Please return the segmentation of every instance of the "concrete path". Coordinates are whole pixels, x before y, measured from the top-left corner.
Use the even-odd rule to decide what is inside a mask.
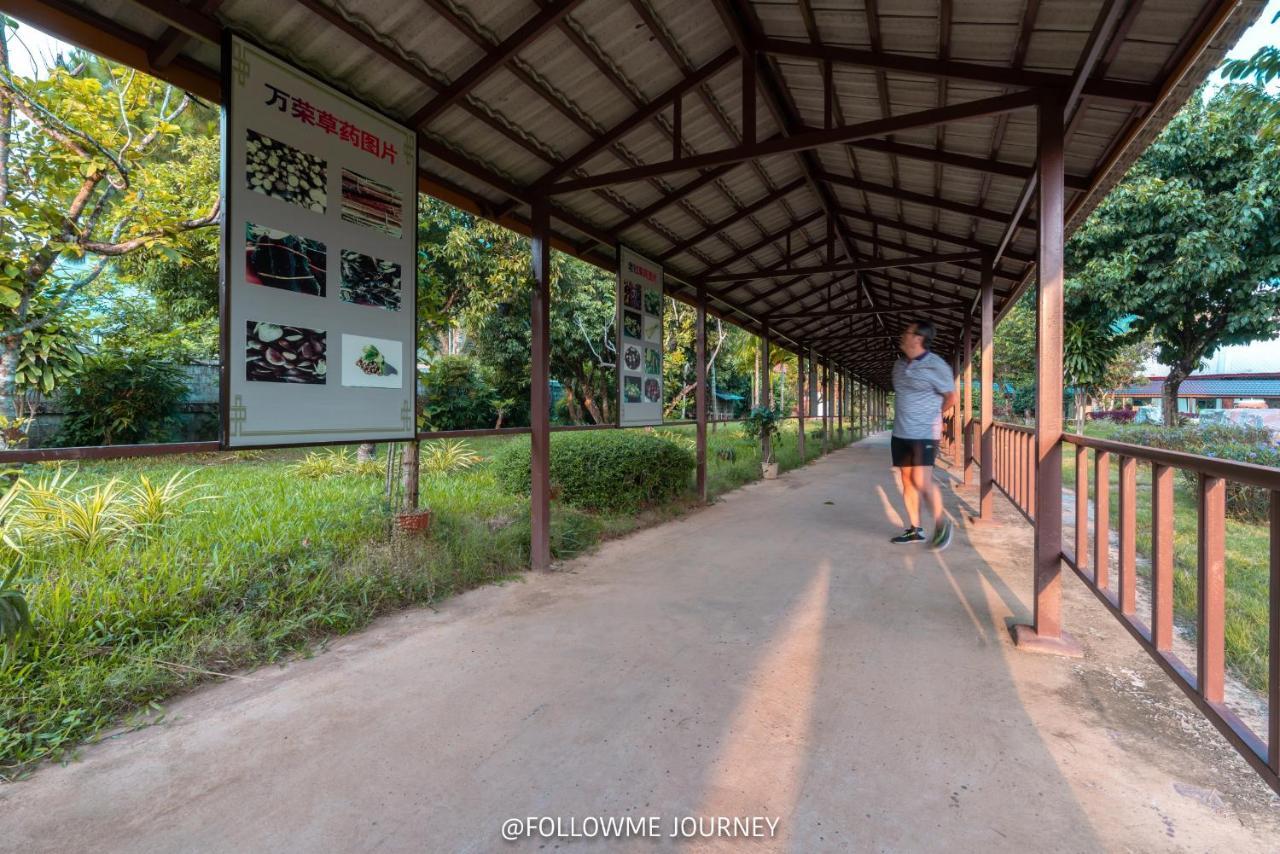
[[[439,609],[402,612],[312,658],[203,689],[173,704],[166,723],[86,749],[80,760],[0,789],[0,849],[28,852],[253,852],[581,850],[992,851],[1275,851],[1280,832],[1278,802],[1080,584],[1068,578],[1064,618],[1088,652],[1081,662],[1014,652],[1005,622],[1028,616],[1030,529],[1004,504],[1001,527],[959,531],[954,547],[941,554],[885,542],[899,526],[885,438],[874,438],[772,481],[741,489],[708,509],[612,543],[552,574],[470,592]],[[502,841],[503,820],[531,816],[560,818],[564,832],[591,830],[591,817],[659,817],[658,839]],[[773,839],[672,840],[672,821],[684,817],[758,817],[778,822]],[[970,489],[947,494],[957,516],[974,497]]]

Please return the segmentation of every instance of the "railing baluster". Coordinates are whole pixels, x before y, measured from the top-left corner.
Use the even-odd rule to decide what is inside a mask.
[[[1028,434],[1026,438],[1028,453],[1027,475],[1028,479],[1027,504],[1027,516],[1034,519],[1036,510],[1036,483],[1038,475],[1038,449],[1034,434]]]
[[[1172,467],[1153,463],[1152,470],[1152,595],[1151,640],[1157,650],[1166,651],[1171,650],[1173,623],[1173,584],[1174,562],[1173,558],[1174,526],[1174,479],[1175,471]]]
[[[1077,568],[1082,571],[1088,567],[1088,488],[1087,465],[1087,448],[1082,445],[1075,445],[1075,559]]]
[[[1120,503],[1119,522],[1119,598],[1121,613],[1132,616],[1136,607],[1136,476],[1137,462],[1134,457],[1122,456],[1119,461],[1120,469],[1119,496]]]
[[[1199,547],[1198,552],[1198,626],[1197,687],[1202,697],[1209,702],[1220,703],[1223,698],[1224,679],[1225,545],[1225,480],[1199,473],[1198,508]]]
[[[1269,684],[1269,767],[1273,773],[1280,774],[1280,491],[1272,490],[1270,495],[1270,564],[1269,597],[1270,601]]]
[[[1110,554],[1109,541],[1110,531],[1109,504],[1110,494],[1109,461],[1110,454],[1106,451],[1095,450],[1094,463],[1095,496],[1094,555],[1094,583],[1100,590],[1107,590],[1109,586],[1109,562]]]

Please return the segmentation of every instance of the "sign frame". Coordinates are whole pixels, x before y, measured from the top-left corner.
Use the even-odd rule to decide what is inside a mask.
[[[418,378],[417,374],[418,332],[416,264],[418,253],[418,195],[419,153],[416,133],[392,117],[240,33],[227,30],[221,44],[222,111],[220,125],[220,189],[223,206],[220,230],[219,312],[219,445],[222,450],[259,449],[412,441],[417,439]],[[233,350],[233,278],[238,265],[232,262],[232,254],[245,246],[247,219],[237,219],[231,188],[232,176],[243,174],[233,164],[233,153],[244,145],[233,145],[233,134],[244,135],[248,127],[237,128],[233,106],[237,75],[248,76],[243,57],[236,54],[237,41],[267,59],[324,96],[403,133],[404,148],[399,154],[407,163],[413,182],[412,193],[401,202],[401,238],[410,241],[400,255],[400,309],[409,320],[407,337],[385,339],[403,345],[401,370],[407,387],[400,398],[400,424],[396,426],[324,426],[323,422],[303,430],[256,430],[263,440],[245,439],[243,425],[248,416],[243,401],[233,399],[233,370],[244,369],[244,354]],[[326,369],[332,360],[328,358],[342,338],[374,337],[360,333],[359,328],[346,329],[330,326],[325,331]],[[325,381],[343,389],[341,365],[333,361],[333,372],[325,372]],[[338,264],[333,263],[326,248],[326,280],[342,281]],[[334,245],[332,259],[338,259],[345,246]],[[340,411],[350,411],[360,405],[356,400],[349,406],[339,405]],[[326,205],[334,202],[333,193],[327,193]],[[348,229],[360,229],[350,220],[346,220]],[[333,163],[340,175],[344,163]],[[296,385],[280,384],[282,390]],[[340,210],[341,194],[335,197]]]
[[[665,275],[661,265],[622,244],[618,244],[616,253],[617,269],[615,300],[615,327],[618,423],[619,427],[660,426],[664,423],[665,389],[663,370],[665,366],[665,354],[663,342],[665,311]],[[658,304],[656,341],[645,336],[645,324],[652,315],[646,309],[645,302],[652,293],[657,293]],[[659,398],[656,402],[644,400],[647,383],[656,377]],[[628,314],[638,315],[640,335],[626,334]],[[652,281],[642,274],[633,274],[628,282],[631,260],[640,262],[643,269],[656,277]],[[626,296],[628,283],[638,290],[637,305],[628,306]],[[625,361],[629,347],[640,360],[635,368],[628,368]],[[649,351],[656,351],[657,367],[656,375],[648,370]],[[627,379],[634,380],[636,400],[627,402]]]

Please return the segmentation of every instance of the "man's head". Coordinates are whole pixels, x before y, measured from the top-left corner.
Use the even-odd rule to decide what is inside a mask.
[[[915,320],[907,324],[900,338],[899,345],[902,352],[909,358],[915,358],[930,348],[935,335],[935,328],[932,323],[926,320]]]

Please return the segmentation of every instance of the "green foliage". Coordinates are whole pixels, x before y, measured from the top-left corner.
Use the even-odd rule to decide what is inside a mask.
[[[88,359],[66,384],[63,399],[68,414],[57,439],[64,446],[126,444],[164,442],[171,438],[176,423],[175,412],[188,393],[183,371],[171,363],[157,360],[144,353],[127,354],[102,354]]]
[[[346,475],[369,475],[380,474],[384,468],[376,459],[368,460],[358,460],[345,448],[332,448],[326,450],[307,453],[303,459],[289,466],[289,471],[297,477],[313,480],[331,478]]]
[[[1171,367],[1165,398],[1175,395],[1177,384],[1222,346],[1270,338],[1280,326],[1280,204],[1277,195],[1280,167],[1280,140],[1262,133],[1267,111],[1255,100],[1236,98],[1232,87],[1225,88],[1206,100],[1197,92],[1068,243],[1068,268],[1091,297],[1115,312],[1137,316],[1133,329],[1138,336],[1152,335],[1157,359]]]
[[[774,460],[774,444],[780,437],[780,425],[782,416],[779,411],[771,407],[754,407],[742,423],[742,428],[746,436],[761,443],[763,451],[763,462],[771,464]]]
[[[1127,427],[1116,432],[1114,438],[1118,441],[1250,464],[1280,468],[1280,452],[1267,429],[1227,424],[1173,427],[1143,425]],[[1266,524],[1269,518],[1270,491],[1228,480],[1226,484],[1226,512],[1229,517],[1245,522]],[[1197,486],[1197,475],[1193,471],[1178,469],[1179,476],[1192,490]]]
[[[25,385],[50,392],[75,360],[66,346],[51,346],[47,339],[59,333],[55,325],[87,299],[99,302],[130,275],[114,262],[135,252],[167,254],[178,259],[178,235],[215,224],[218,198],[216,111],[198,104],[179,90],[131,69],[88,54],[77,53],[73,62],[63,62],[32,79],[16,76],[6,61],[0,63],[0,104],[11,121],[0,125],[8,146],[0,167],[5,173],[0,189],[0,339],[0,397],[10,412],[14,393]],[[5,18],[0,35],[8,43],[17,24]]]
[[[423,381],[423,392],[419,400],[423,417],[423,428],[433,430],[477,429],[492,426],[495,420],[494,390],[486,381],[475,359],[461,355],[439,356],[430,366]]]
[[[632,430],[555,433],[551,436],[550,479],[561,489],[561,499],[569,505],[600,512],[627,512],[672,497],[688,487],[695,462],[692,454],[680,445],[650,433]],[[530,445],[521,440],[506,445],[494,459],[494,470],[500,484],[509,491],[527,495],[530,490]]]
[[[422,443],[419,450],[419,465],[421,473],[428,476],[442,475],[467,469],[478,463],[480,458],[465,440],[437,440]]]

